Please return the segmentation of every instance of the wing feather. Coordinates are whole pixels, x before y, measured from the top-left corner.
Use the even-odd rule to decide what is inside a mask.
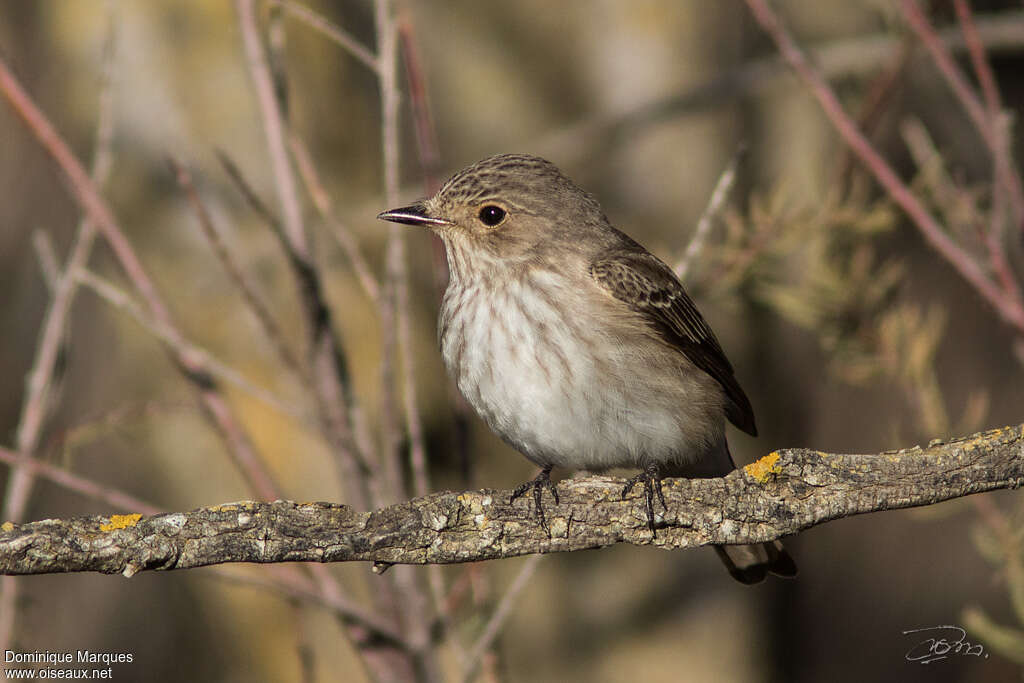
[[[752,408],[749,401],[734,376],[733,369],[715,336],[670,268],[649,252],[616,250],[594,261],[590,269],[591,276],[614,297],[624,302],[641,314],[666,342],[680,351],[695,365],[720,383],[727,397],[726,416],[737,427],[752,435],[757,434]]]

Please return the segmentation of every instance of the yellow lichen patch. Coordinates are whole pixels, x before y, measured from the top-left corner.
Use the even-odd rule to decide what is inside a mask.
[[[776,474],[782,471],[777,463],[780,457],[778,452],[773,452],[744,467],[744,472],[755,479],[760,482],[764,482],[770,474]]]
[[[142,515],[137,513],[123,515],[111,515],[109,523],[100,526],[100,530],[107,532],[119,529],[127,528],[133,526],[141,519]]]
[[[5,521],[0,527],[3,531],[7,532],[11,531],[15,528],[15,524],[10,521]]]

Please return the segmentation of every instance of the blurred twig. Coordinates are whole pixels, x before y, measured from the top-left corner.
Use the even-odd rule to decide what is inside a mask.
[[[286,368],[300,379],[308,376],[285,341],[281,330],[258,293],[254,282],[243,270],[227,246],[198,194],[188,170],[175,159],[169,157],[168,162],[179,184],[184,190],[196,216],[203,233],[230,278],[241,292],[244,300],[262,329],[265,336]]]
[[[378,59],[372,52],[347,32],[310,9],[300,3],[289,0],[268,0],[272,4],[282,7],[288,13],[329,38],[370,69],[376,73],[379,69]]]
[[[152,317],[175,339],[182,339],[182,335],[173,324],[170,312],[96,185],[49,121],[23,89],[0,55],[0,90],[45,150],[56,162],[67,179],[72,195],[109,244],[121,266],[146,304]],[[177,353],[175,347],[167,347],[182,374],[189,379],[201,398],[205,412],[223,439],[240,469],[248,474],[249,480],[259,483],[255,493],[265,499],[278,499],[277,490],[246,433],[217,387],[208,381],[209,374],[196,357]]]
[[[432,195],[440,188],[439,176],[441,157],[434,124],[429,102],[425,71],[422,64],[412,23],[407,9],[401,11],[397,19],[397,28],[409,92],[409,98],[420,164],[422,169],[426,194]]]
[[[742,154],[742,150],[736,154],[722,173],[717,181],[707,205],[699,219],[693,235],[684,253],[675,265],[673,269],[677,277],[684,282],[693,263],[699,256],[711,228],[713,221],[720,211],[735,181],[738,164]]]
[[[290,598],[331,611],[348,623],[367,628],[373,638],[380,639],[404,650],[410,649],[410,645],[397,630],[378,615],[343,595],[327,597],[301,574],[296,572],[282,573],[270,578],[262,574],[258,574],[233,566],[218,566],[213,568],[216,578],[235,584],[263,589],[268,589]]]
[[[963,34],[966,47],[976,74],[980,83],[990,117],[998,113],[1001,108],[1001,99],[982,39],[969,4],[966,0],[954,0],[954,5]]]
[[[901,0],[901,9],[905,19],[926,47],[935,64],[968,114],[993,157],[995,165],[994,190],[1008,192],[1014,222],[1018,230],[1024,230],[1024,185],[1009,156],[1008,139],[1000,134],[998,96],[994,81],[988,68],[976,26],[965,3],[958,10],[964,32],[964,40],[984,87],[989,104],[987,109],[970,85],[949,50],[927,18],[916,0]]]
[[[252,210],[265,221],[282,246],[290,266],[297,280],[309,327],[312,376],[318,408],[325,435],[329,439],[342,482],[350,502],[358,507],[367,507],[370,501],[366,474],[374,471],[375,465],[356,437],[352,426],[357,422],[352,415],[355,410],[350,393],[347,364],[341,342],[333,330],[331,313],[324,296],[319,274],[313,264],[293,249],[283,226],[245,179],[240,170],[225,154],[219,153],[218,157],[223,167],[237,187]]]
[[[396,29],[401,49],[418,156],[423,175],[424,194],[433,195],[439,187],[440,151],[429,103],[425,72],[418,51],[415,31],[407,9],[401,9],[396,18]],[[426,495],[430,487],[425,440],[416,398],[407,282],[400,290],[399,310],[405,310],[399,324],[399,341],[403,348],[403,381],[406,388],[405,407],[409,419],[407,425],[410,438],[410,463],[414,495]],[[427,578],[438,628],[444,633],[457,659],[461,661],[466,657],[458,635],[451,626],[450,612],[446,607],[444,578],[439,566],[427,567]],[[453,413],[452,429],[454,437],[456,456],[466,473],[471,459],[468,450],[469,407],[450,380],[446,385],[446,393]],[[430,241],[433,280],[438,301],[442,298],[448,282],[448,265],[442,242],[437,235],[431,233],[426,237]]]
[[[469,683],[475,679],[481,661],[486,652],[492,648],[496,639],[504,626],[506,620],[515,606],[522,592],[527,586],[543,556],[538,554],[528,557],[511,583],[484,628],[479,637],[472,647],[467,658],[462,664],[463,675],[462,679],[464,683]]]
[[[416,137],[418,154],[424,177],[424,194],[432,195],[439,189],[440,183],[438,172],[441,163],[439,146],[429,104],[425,70],[421,63],[414,30],[408,12],[404,11],[398,16],[398,29],[402,45],[406,78],[408,84],[410,106]],[[446,391],[453,414],[453,430],[455,457],[462,470],[464,484],[470,485],[472,460],[469,453],[469,434],[470,412],[469,406],[452,382],[447,382]],[[428,237],[431,245],[432,273],[438,302],[442,298],[448,283],[449,274],[447,260],[442,240],[431,231]],[[436,599],[441,593],[435,592]]]
[[[32,457],[42,431],[48,391],[77,287],[75,273],[87,263],[96,235],[96,226],[87,214],[79,223],[66,265],[62,272],[56,274],[50,305],[43,323],[33,365],[30,372],[15,439],[17,451],[27,460]],[[109,11],[109,27],[104,52],[96,130],[96,148],[90,175],[97,186],[106,182],[112,163],[113,112],[113,70],[116,40],[116,28],[111,5]],[[1,514],[4,519],[20,519],[31,490],[31,475],[23,468],[15,466],[8,481]],[[27,98],[1,61],[6,91]],[[56,132],[51,129],[47,133],[56,138]]]
[[[205,368],[211,379],[215,377],[228,382],[280,412],[305,422],[307,418],[302,411],[292,406],[290,402],[276,396],[267,389],[255,385],[243,374],[217,358],[210,352],[176,334],[164,323],[148,316],[131,298],[128,294],[108,281],[86,270],[80,270],[77,275],[78,282],[90,289],[98,296],[109,304],[127,313],[144,328],[181,355],[193,359]],[[255,478],[248,482],[254,487],[265,486],[267,482],[260,482]],[[246,476],[254,476],[253,472],[245,472]]]
[[[309,247],[294,177],[289,163],[284,131],[285,121],[277,102],[276,90],[258,27],[255,9],[255,0],[236,0],[235,5],[244,46],[247,64],[254,87],[263,125],[271,167],[275,180],[274,185],[282,211],[282,224],[291,247],[304,257],[309,257]]]
[[[63,344],[66,340],[71,308],[77,288],[76,272],[87,264],[96,236],[96,226],[92,217],[86,214],[79,222],[65,268],[52,276],[51,300],[43,321],[15,434],[15,441],[18,457],[8,477],[0,516],[5,520],[21,520],[28,503],[36,470],[33,464],[52,395],[50,390]],[[108,26],[104,44],[100,82],[94,154],[91,172],[92,179],[98,186],[106,182],[112,163],[113,117],[113,81],[117,41],[117,27],[114,4],[108,1],[106,8]],[[31,101],[8,70],[0,52],[0,77],[5,96],[31,126],[35,121],[38,136],[45,136],[52,145],[61,143],[59,137],[41,114],[34,112]],[[18,588],[15,581],[5,577],[0,583],[0,649],[7,649],[12,643]],[[80,174],[88,179],[88,174],[79,166]]]
[[[778,89],[783,83],[787,68],[776,57],[769,57],[750,61],[695,87],[648,102],[641,102],[631,111],[606,113],[579,121],[543,137],[536,148],[566,162],[583,154],[593,154],[593,145],[602,141],[633,140],[628,132],[662,121],[722,105],[738,99],[751,97]],[[893,53],[901,49],[905,39],[887,32],[832,41],[812,49],[813,60],[825,77],[831,80],[872,74],[881,66],[891,61]],[[1017,53],[1024,44],[1024,10],[1011,10],[977,17],[976,24],[981,41],[989,52],[1006,51]],[[965,50],[964,38],[956,28],[938,30],[941,41],[953,51]]]
[[[346,255],[359,283],[373,304],[379,306],[381,297],[379,284],[363,254],[358,242],[350,230],[338,220],[334,213],[329,194],[323,186],[307,147],[297,135],[292,134],[289,139],[293,157],[311,200],[325,223],[330,229],[331,235],[338,241]]]
[[[882,120],[886,106],[898,89],[912,53],[910,39],[905,39],[893,52],[891,58],[881,67],[881,71],[871,81],[858,112],[857,124],[870,139]],[[852,178],[851,173],[857,166],[856,161],[848,147],[842,147],[841,159],[836,166],[836,181],[830,185],[841,187],[846,185],[848,179]]]
[[[382,439],[382,464],[389,492],[395,501],[404,491],[402,462],[400,453],[404,437],[400,422],[399,401],[397,394],[400,357],[399,340],[399,298],[403,298],[398,289],[407,287],[405,275],[406,264],[404,228],[389,222],[385,256],[385,279],[379,311],[381,336],[380,347],[380,419]],[[391,5],[387,0],[374,0],[378,60],[380,65],[379,82],[381,114],[381,140],[383,179],[385,202],[390,206],[397,205],[399,190],[399,160],[398,121],[399,93],[397,89],[397,43]]]
[[[362,509],[370,506],[373,477],[368,477],[372,464],[358,437],[358,408],[351,394],[346,354],[340,339],[333,328],[331,313],[324,296],[320,277],[310,250],[296,188],[294,174],[287,151],[285,123],[276,92],[255,13],[255,0],[236,0],[236,8],[247,56],[247,62],[259,105],[272,166],[278,199],[284,216],[279,221],[244,180],[240,170],[223,154],[219,155],[222,164],[239,186],[250,205],[274,228],[297,280],[309,330],[310,363],[319,413],[339,471],[339,476],[348,501]]]
[[[61,270],[55,250],[51,241],[46,233],[40,230],[35,230],[32,234],[33,246],[36,252],[42,274],[51,297],[55,294],[58,288]]]
[[[409,458],[414,491],[428,491],[425,440],[418,407],[409,300],[409,281],[404,232],[397,224],[389,224],[386,252],[386,282],[380,308],[381,328],[382,425],[384,437],[383,457],[392,495],[404,498],[409,493],[403,481],[404,464],[400,456],[403,435],[408,437]],[[385,198],[389,206],[397,205],[399,190],[399,148],[398,31],[393,0],[374,0],[381,113],[381,137]],[[395,584],[400,592],[407,634],[413,642],[423,645],[418,667],[424,680],[441,680],[436,649],[430,647],[433,618],[428,595],[422,584],[422,574],[400,567],[393,575]],[[404,431],[398,421],[395,390],[401,386]]]
[[[154,515],[160,513],[160,508],[117,489],[75,474],[63,468],[32,458],[25,461],[19,458],[18,453],[0,446],[0,462],[14,467],[20,462],[33,476],[42,477],[68,490],[92,499],[100,501],[120,509],[141,513],[147,515]]]
[[[1004,321],[1016,329],[1017,333],[1024,333],[1024,302],[1018,285],[1007,289],[992,281],[977,260],[952,239],[865,137],[846,113],[834,92],[811,64],[792,38],[766,0],[746,0],[747,5],[763,29],[771,36],[783,58],[798,74],[818,101],[828,118],[846,143],[890,196],[907,214],[927,241],[995,310]]]

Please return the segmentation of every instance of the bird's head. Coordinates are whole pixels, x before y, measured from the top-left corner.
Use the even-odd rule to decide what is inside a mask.
[[[522,154],[503,154],[482,160],[453,175],[434,196],[407,206],[380,213],[378,219],[426,227],[437,233],[449,247],[508,260],[528,259],[540,244],[574,244],[585,233],[607,223],[596,200],[559,171],[552,163],[538,157]]]

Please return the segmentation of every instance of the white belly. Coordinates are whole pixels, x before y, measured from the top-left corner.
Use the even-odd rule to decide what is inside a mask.
[[[603,337],[599,325],[587,318],[577,292],[558,290],[557,296],[534,295],[529,288],[496,287],[486,291],[455,287],[448,290],[442,308],[442,356],[461,393],[495,432],[537,464],[598,471],[612,467],[641,467],[650,462],[687,464],[724,445],[724,422],[717,390],[711,391],[711,404],[707,399],[709,378],[699,371],[685,372],[679,363],[657,362],[643,351],[655,344],[638,329],[639,344],[624,345]],[[542,286],[555,287],[555,278],[540,272],[532,275]],[[574,313],[569,320],[552,307],[554,300]]]

